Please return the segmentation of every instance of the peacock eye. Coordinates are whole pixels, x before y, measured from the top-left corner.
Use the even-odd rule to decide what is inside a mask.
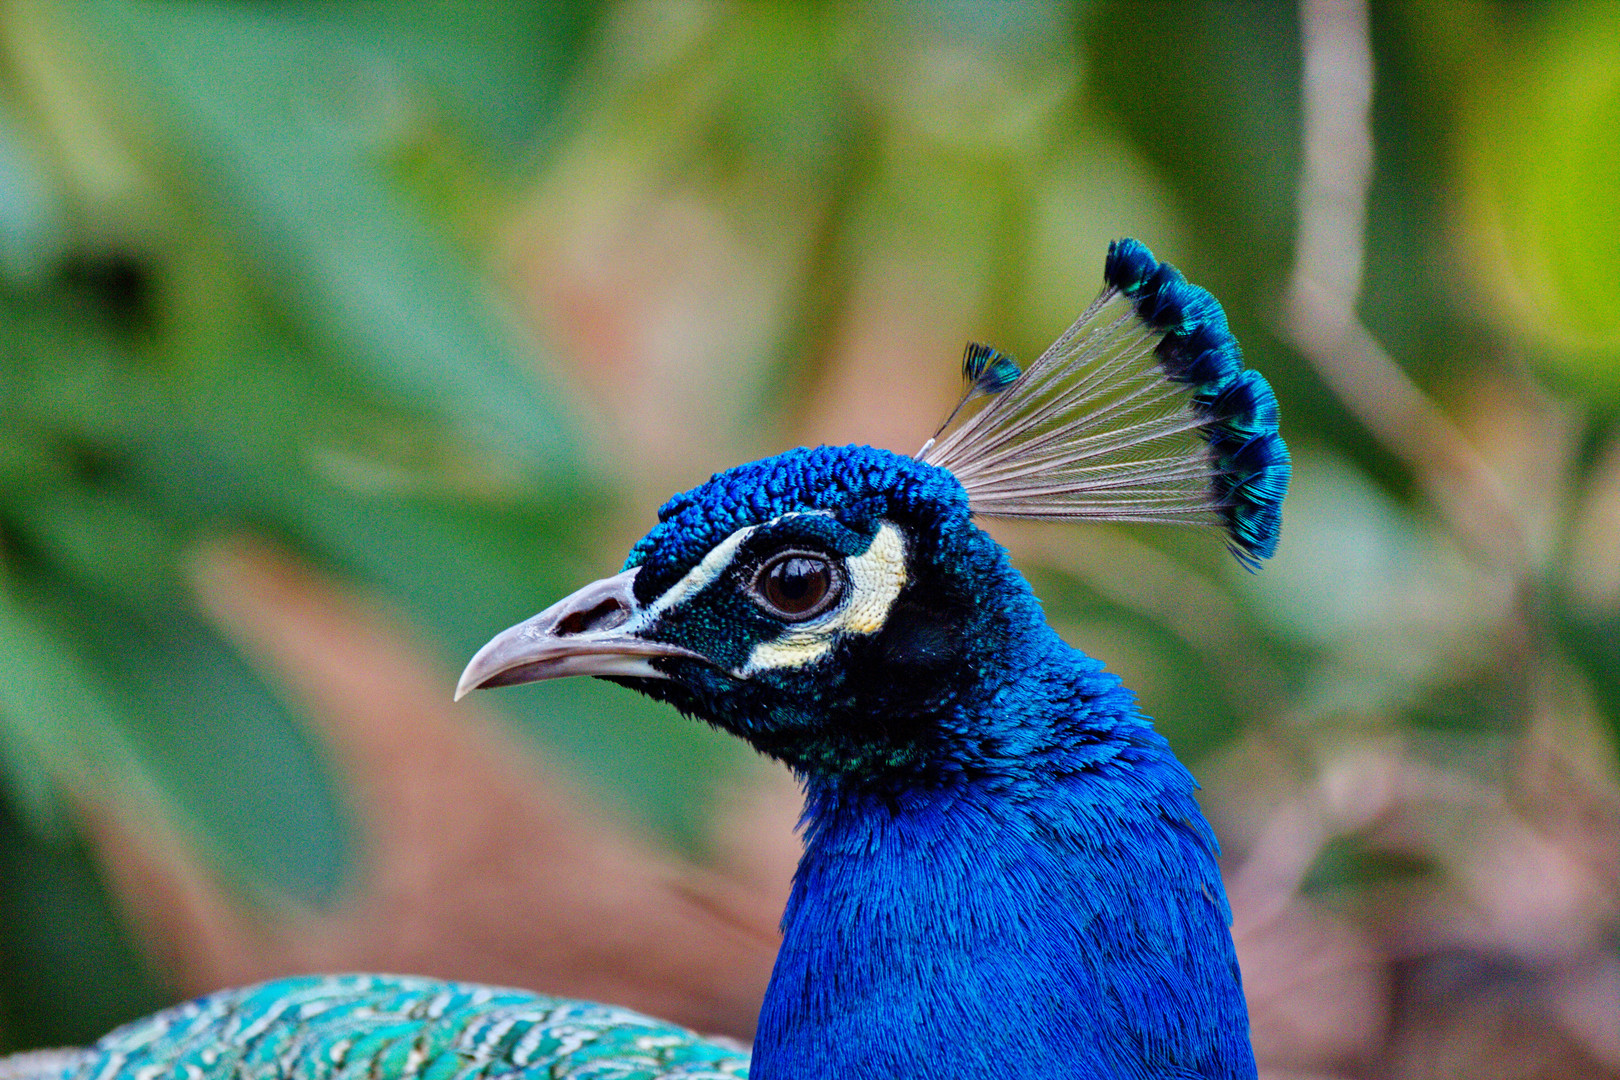
[[[777,556],[762,566],[754,578],[752,590],[756,599],[773,614],[792,621],[803,621],[821,613],[838,601],[843,589],[843,578],[831,561],[817,554],[802,552],[789,552]]]

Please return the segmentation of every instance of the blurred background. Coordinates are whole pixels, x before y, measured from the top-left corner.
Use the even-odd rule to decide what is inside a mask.
[[[1251,577],[1206,533],[996,525],[1067,638],[1122,673],[1196,774],[1222,840],[1257,1048],[1268,1077],[1613,1077],[1620,1068],[1620,5],[1482,0],[995,4],[918,0],[857,4],[8,0],[0,8],[0,1051],[80,1041],[186,994],[290,971],[358,968],[433,973],[621,1001],[710,1030],[749,1037],[797,844],[792,781],[735,743],[605,683],[544,684],[448,705],[455,673],[484,639],[619,564],[662,500],[727,466],[801,443],[859,441],[914,452],[955,400],[960,347],[970,337],[1031,358],[1095,295],[1107,240],[1133,234],[1220,296],[1249,357],[1277,386],[1296,469],[1279,557]]]

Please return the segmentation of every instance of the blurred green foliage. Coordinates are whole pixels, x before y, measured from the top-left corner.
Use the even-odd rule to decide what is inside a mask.
[[[922,319],[1032,356],[1089,296],[1107,239],[1137,234],[1223,299],[1251,359],[1277,386],[1298,469],[1280,558],[1250,581],[1206,537],[1153,533],[1113,563],[1031,555],[1055,621],[1125,674],[1182,753],[1197,761],[1263,729],[1305,757],[1353,731],[1453,730],[1511,740],[1534,713],[1525,654],[1574,674],[1615,736],[1620,715],[1620,581],[1595,563],[1616,555],[1604,485],[1617,466],[1606,420],[1620,382],[1620,137],[1620,70],[1614,6],[1443,2],[1373,6],[1374,142],[1360,317],[1403,367],[1484,448],[1530,541],[1526,563],[1503,569],[1470,554],[1404,458],[1337,397],[1281,327],[1295,250],[1302,163],[1301,38],[1295,7],[1284,3],[736,5],[657,0],[615,5],[10,0],[0,11],[0,1048],[86,1039],[162,997],[122,936],[73,827],[73,792],[110,787],[164,806],[252,893],[318,906],[342,886],[350,843],[343,798],[293,698],[263,677],[198,610],[186,578],[197,543],[245,531],[269,538],[387,598],[452,665],[498,629],[608,568],[672,482],[776,449],[832,404],[857,312],[880,324],[899,285]],[[499,700],[514,723],[669,841],[699,851],[713,789],[732,775],[739,749],[612,687],[563,683]],[[604,307],[670,336],[680,360],[647,372],[578,347],[578,315]],[[1563,443],[1547,444],[1534,420],[1496,415],[1489,390],[1508,383],[1519,398],[1557,393]],[[1336,846],[1324,854],[1313,882],[1422,873]],[[950,393],[951,352],[868,393]],[[656,445],[623,409],[635,380],[675,433]],[[707,243],[716,254],[674,263],[700,282],[660,272],[655,249]],[[527,281],[514,247],[550,253],[540,285]],[[640,278],[614,257],[652,250]],[[568,276],[601,278],[575,303]]]
[[[1620,127],[1620,11],[1607,4],[1585,4],[1550,13],[1528,49],[1500,60],[1501,81],[1468,103],[1460,122],[1470,226],[1505,308],[1503,323],[1544,343],[1536,357],[1547,372],[1569,382],[1574,391],[1615,400],[1620,385],[1620,223],[1611,212],[1620,180],[1620,139],[1608,136]]]

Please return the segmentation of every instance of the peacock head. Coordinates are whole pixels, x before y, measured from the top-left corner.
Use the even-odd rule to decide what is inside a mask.
[[[593,583],[490,641],[467,666],[457,696],[470,690],[583,673],[617,680],[713,723],[807,774],[870,777],[937,768],[960,757],[941,745],[951,717],[990,692],[1024,637],[1042,625],[1037,604],[1000,547],[972,523],[966,491],[950,472],[912,458],[865,446],[799,449],[729,470],[662,506],[657,525],[634,547],[621,574]]]
[[[456,692],[578,674],[618,679],[734,733],[807,775],[881,778],[994,766],[1022,759],[1032,737],[1023,705],[1055,642],[1027,585],[972,515],[1213,525],[1223,531],[1232,552],[1251,570],[1275,550],[1290,467],[1271,387],[1243,361],[1219,303],[1133,240],[1110,245],[1101,295],[1026,371],[987,345],[969,345],[962,366],[969,387],[960,406],[914,458],[865,447],[800,449],[730,470],[666,504],[619,574],[588,586],[492,640],[470,662]],[[984,405],[955,424],[969,401]]]

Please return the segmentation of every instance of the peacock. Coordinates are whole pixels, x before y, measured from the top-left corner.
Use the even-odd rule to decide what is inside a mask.
[[[1250,570],[1275,551],[1290,465],[1269,383],[1246,366],[1218,302],[1133,239],[1109,245],[1101,294],[1027,370],[988,345],[967,347],[963,402],[915,457],[862,446],[800,448],[726,471],[666,503],[619,573],[589,585],[491,639],[469,662],[455,693],[582,674],[604,678],[672,704],[787,764],[804,788],[803,851],[781,924],[782,939],[751,1053],[613,1007],[468,984],[386,975],[301,976],[210,995],[120,1028],[87,1049],[13,1058],[0,1072],[33,1080],[198,1080],[225,1076],[452,1080],[496,1076],[790,1080],[994,1076],[1121,1078],[1254,1077],[1255,1065],[1214,834],[1194,801],[1195,783],[1116,676],[1060,639],[1003,548],[974,523],[981,516],[1212,524]]]

